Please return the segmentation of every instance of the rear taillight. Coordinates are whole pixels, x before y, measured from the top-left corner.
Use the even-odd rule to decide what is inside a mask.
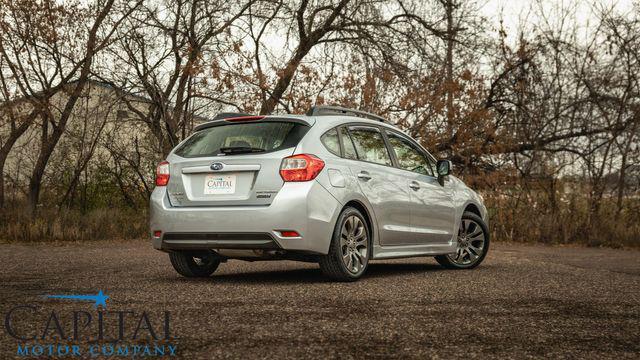
[[[307,154],[301,154],[288,157],[283,159],[280,168],[280,175],[285,182],[300,182],[313,180],[318,175],[325,165],[324,161],[313,155]]]
[[[168,184],[170,177],[170,166],[169,162],[165,161],[163,161],[158,164],[156,171],[156,177],[155,182],[156,186],[165,186]]]

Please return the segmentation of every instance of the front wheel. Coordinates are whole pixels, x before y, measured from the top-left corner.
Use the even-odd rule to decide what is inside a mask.
[[[186,277],[208,277],[216,270],[220,263],[220,257],[215,253],[210,251],[204,252],[173,251],[168,254],[172,265],[179,274]]]
[[[327,255],[321,257],[319,263],[322,272],[327,276],[338,281],[354,281],[361,277],[367,269],[369,257],[370,241],[369,229],[363,216],[356,208],[348,207],[340,214],[333,234],[329,252]]]
[[[442,255],[435,257],[436,261],[443,266],[450,269],[469,269],[474,268],[482,262],[488,253],[490,241],[489,232],[487,227],[483,219],[474,213],[468,212],[464,212],[461,220],[457,238],[457,245],[456,252],[452,254]]]

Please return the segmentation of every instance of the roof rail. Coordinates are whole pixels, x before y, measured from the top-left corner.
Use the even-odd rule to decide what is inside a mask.
[[[322,105],[320,106],[314,106],[309,109],[306,114],[308,116],[313,116],[332,115],[341,114],[354,116],[378,121],[383,122],[387,122],[383,117],[370,113],[364,111],[336,106],[328,106]]]

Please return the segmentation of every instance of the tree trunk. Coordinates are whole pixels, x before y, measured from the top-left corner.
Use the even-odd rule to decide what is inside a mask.
[[[11,127],[10,132],[6,141],[0,149],[0,208],[3,208],[5,204],[4,171],[4,167],[9,154],[11,150],[19,138],[26,132],[38,115],[38,111],[34,109],[24,118],[20,121],[18,126],[16,126],[17,120],[12,110],[9,110],[9,115]]]
[[[621,166],[619,172],[618,186],[617,193],[617,214],[621,213],[623,206],[623,201],[624,193],[626,185],[626,178],[627,158],[628,154],[629,146],[626,146],[626,148],[622,155],[621,162]],[[629,140],[629,145],[631,142]]]
[[[51,156],[58,142],[62,135],[65,124],[59,124],[53,128],[51,135],[48,134],[49,130],[49,119],[43,119],[42,131],[40,149],[30,180],[28,202],[32,218],[35,218],[37,210],[37,206],[40,196],[42,179],[43,179],[46,167]]]
[[[12,130],[9,136],[6,141],[0,149],[0,208],[3,208],[5,204],[4,169],[5,164],[9,154],[11,150],[19,138],[24,134],[31,124],[33,119],[35,119],[35,111],[24,121],[16,128]]]
[[[289,86],[297,69],[305,55],[308,53],[311,48],[310,46],[303,45],[289,61],[284,69],[281,77],[279,78],[273,91],[267,100],[263,102],[260,111],[260,115],[267,115],[272,113]]]
[[[448,0],[445,5],[446,10],[447,28],[446,55],[445,73],[446,79],[445,78],[446,86],[446,111],[448,130],[453,134],[454,107],[453,104],[454,93],[453,95],[454,88],[453,77],[453,56],[455,41],[454,43],[455,34],[453,20],[453,13],[456,6],[453,0]]]
[[[4,150],[6,146],[2,146],[4,147],[0,150],[0,209],[4,207],[5,203],[4,178],[4,166],[9,153],[10,147],[8,150]]]

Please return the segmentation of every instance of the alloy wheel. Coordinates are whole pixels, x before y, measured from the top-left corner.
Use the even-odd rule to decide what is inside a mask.
[[[462,219],[460,225],[457,238],[457,246],[456,253],[447,255],[450,260],[457,265],[468,266],[478,261],[484,252],[485,244],[485,234],[482,227],[476,221],[469,219]]]
[[[363,221],[357,216],[351,215],[343,223],[341,231],[340,244],[343,263],[350,273],[357,274],[363,271],[368,261],[368,239],[367,230]]]

